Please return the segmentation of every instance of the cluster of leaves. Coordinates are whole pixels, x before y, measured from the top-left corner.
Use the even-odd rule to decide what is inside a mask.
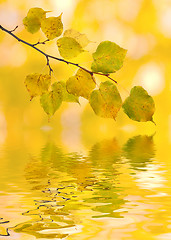
[[[128,98],[123,103],[119,92],[116,86],[116,82],[110,77],[110,73],[113,73],[117,71],[122,67],[127,51],[119,46],[115,43],[110,41],[104,41],[99,44],[95,52],[92,54],[93,60],[91,67],[91,71],[64,59],[71,59],[78,56],[81,53],[85,51],[84,49],[90,42],[84,33],[83,34],[73,29],[69,29],[63,32],[62,14],[57,17],[46,17],[47,12],[40,8],[31,8],[26,16],[23,20],[24,25],[28,32],[33,33],[37,32],[40,28],[46,36],[48,41],[58,37],[57,42],[57,46],[60,54],[64,62],[74,65],[78,67],[76,74],[64,82],[56,82],[51,85],[51,70],[49,74],[37,74],[39,73],[30,74],[26,77],[25,82],[26,87],[30,94],[31,98],[38,96],[40,96],[40,103],[46,113],[50,116],[52,116],[60,106],[63,101],[79,103],[79,96],[86,98],[89,102],[96,115],[106,118],[116,118],[117,114],[122,107],[127,116],[133,120],[141,122],[152,121],[153,123],[153,116],[155,109],[154,101],[142,87],[138,86],[133,87]],[[110,79],[101,83],[98,88],[94,76],[96,74],[102,75]]]

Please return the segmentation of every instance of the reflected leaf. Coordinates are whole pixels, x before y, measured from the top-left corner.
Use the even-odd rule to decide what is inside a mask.
[[[98,203],[98,206],[92,208],[95,211],[100,213],[96,215],[95,214],[94,218],[108,217],[121,218],[120,213],[115,212],[113,211],[122,207],[120,206],[126,202],[119,193],[123,189],[117,188],[117,180],[118,170],[119,164],[121,160],[121,149],[116,139],[115,138],[110,140],[104,140],[99,143],[95,144],[92,148],[89,154],[89,159],[91,160],[94,167],[98,172],[98,176],[101,172],[101,177],[98,177],[98,180],[94,182],[93,189],[93,196],[86,200],[86,202],[91,203]]]
[[[121,153],[121,149],[116,139],[114,138],[115,139],[108,140],[104,140],[94,145],[91,150],[89,154],[89,157],[95,166],[98,167],[98,166],[102,167],[102,166],[108,169],[108,168],[111,169],[113,163],[119,162],[120,160]]]
[[[123,152],[124,156],[128,159],[133,169],[138,170],[143,170],[143,167],[145,171],[145,169],[149,163],[151,163],[155,156],[155,147],[152,136],[140,135],[129,139],[123,148]]]

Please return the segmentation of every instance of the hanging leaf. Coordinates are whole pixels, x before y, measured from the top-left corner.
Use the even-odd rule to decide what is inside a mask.
[[[85,34],[83,34],[73,29],[69,29],[65,31],[63,35],[65,37],[69,37],[73,38],[80,44],[82,48],[86,47],[90,42]]]
[[[155,105],[154,101],[152,97],[148,95],[147,91],[145,90],[140,86],[137,86],[133,87],[130,93],[130,95],[125,101],[123,105],[124,112],[127,114],[130,119],[141,122],[152,121],[153,123],[153,119],[152,117],[155,111]]]
[[[87,99],[89,98],[90,94],[95,87],[96,86],[95,81],[93,77],[90,73],[87,72],[82,69],[79,69],[76,74],[75,76],[69,78],[66,83],[66,88],[69,93],[74,95],[77,96],[81,96]]]
[[[31,8],[28,12],[26,17],[23,19],[23,23],[27,31],[33,34],[37,32],[37,30],[38,32],[41,26],[41,21],[46,18],[46,13],[43,9],[39,8]]]
[[[46,92],[48,91],[51,81],[51,76],[47,74],[43,74],[33,73],[35,74],[30,74],[26,76],[25,82],[24,82],[27,89],[30,94],[31,98],[31,99],[36,96],[41,95]]]
[[[52,86],[52,91],[49,92],[42,95],[40,99],[40,103],[44,110],[49,116],[53,116],[56,111],[60,106],[62,102],[62,87],[58,85],[58,87],[55,82]]]
[[[93,72],[101,72],[105,74],[112,73],[113,73],[118,70],[122,67],[125,56],[127,52],[128,51],[124,49],[119,46],[113,42],[107,41],[103,41],[105,42],[101,42],[97,48],[96,52],[94,54],[93,52],[93,57],[94,61],[92,64],[91,68]]]
[[[99,90],[95,90],[91,93],[89,102],[95,113],[97,115],[101,117],[108,118],[113,118],[115,119],[122,105],[122,100],[120,95],[118,91],[116,86],[112,83],[108,81],[101,83],[100,86]]]
[[[23,19],[23,23],[25,27],[25,29],[29,32],[33,34],[37,32],[38,31],[39,31],[41,24],[39,20],[37,19],[39,18],[30,18],[26,17]]]
[[[58,49],[61,56],[65,59],[70,59],[76,57],[82,52],[84,52],[84,51],[81,46],[74,38],[68,37],[63,37],[59,39],[58,38],[57,43]]]
[[[57,86],[60,86],[62,90],[62,97],[63,101],[68,102],[75,102],[79,103],[78,97],[73,95],[73,94],[68,93],[68,91],[66,89],[66,83],[63,81],[59,81],[61,82],[53,83]]]
[[[42,20],[41,24],[41,28],[44,33],[49,40],[51,40],[55,38],[60,36],[62,34],[63,30],[63,24],[61,20],[62,13],[60,16],[56,17],[52,17],[46,18],[43,20]]]
[[[45,11],[41,8],[36,7],[34,8],[29,9],[28,14],[27,12],[27,17],[31,18],[35,18],[34,17],[39,19],[40,21],[46,18],[46,13],[49,11]]]

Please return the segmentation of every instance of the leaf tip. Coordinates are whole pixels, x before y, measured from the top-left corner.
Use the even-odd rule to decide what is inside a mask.
[[[153,117],[150,121],[156,126],[156,124],[153,119]]]

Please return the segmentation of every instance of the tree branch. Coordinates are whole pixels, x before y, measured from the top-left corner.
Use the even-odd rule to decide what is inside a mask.
[[[110,77],[109,74],[105,74],[97,72],[93,72],[79,65],[79,64],[68,61],[61,58],[60,58],[47,54],[35,46],[37,46],[39,44],[45,44],[48,40],[43,41],[45,42],[39,42],[39,40],[36,44],[32,44],[25,41],[18,37],[13,33],[16,29],[19,26],[17,26],[12,30],[11,31],[7,29],[0,25],[0,29],[5,32],[12,36],[13,37],[18,41],[21,42],[26,45],[29,46],[37,51],[43,55],[44,55],[47,61],[47,66],[49,67],[49,71],[50,76],[52,71],[53,71],[50,65],[49,60],[50,58],[58,61],[63,62],[67,64],[73,65],[81,69],[82,69],[92,75],[96,74],[97,75],[101,75],[105,77],[106,77],[111,80],[117,84],[117,81]]]

